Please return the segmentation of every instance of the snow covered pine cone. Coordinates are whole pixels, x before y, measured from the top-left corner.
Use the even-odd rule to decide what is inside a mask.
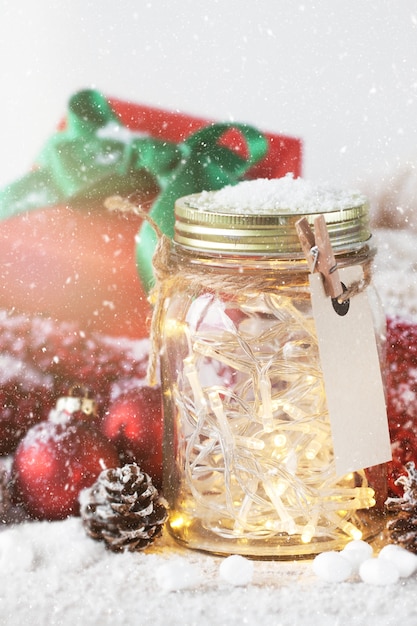
[[[84,490],[80,495],[80,510],[83,523],[88,535],[94,539],[104,541],[108,549],[117,552],[143,550],[160,535],[167,516],[165,506],[157,490],[153,485],[149,475],[141,471],[137,464],[127,464],[122,467],[103,470],[92,487]]]
[[[413,461],[406,464],[407,476],[403,475],[398,478],[396,484],[402,485],[404,489],[403,496],[398,498],[388,498],[385,503],[387,511],[395,514],[394,518],[389,520],[386,525],[386,529],[390,543],[397,544],[413,553],[417,554],[417,470]]]

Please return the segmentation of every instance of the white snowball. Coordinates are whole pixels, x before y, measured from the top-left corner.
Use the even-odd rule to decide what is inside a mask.
[[[353,540],[347,544],[341,552],[341,555],[348,560],[351,564],[354,572],[357,573],[361,564],[366,560],[372,557],[373,553],[373,549],[371,545],[362,540]]]
[[[316,556],[313,562],[313,571],[319,578],[327,582],[342,582],[351,576],[353,569],[351,563],[342,556],[340,552],[332,551],[324,552]]]
[[[11,570],[10,568],[21,571],[28,571],[32,568],[34,561],[34,551],[30,542],[16,529],[8,529],[0,533],[0,571],[4,573]]]
[[[253,562],[239,555],[232,555],[225,558],[221,563],[219,569],[219,574],[222,579],[235,586],[244,586],[248,584],[252,581],[254,569],[254,565]]]
[[[414,573],[417,569],[417,555],[398,545],[392,544],[388,544],[382,548],[377,558],[385,559],[395,565],[399,572],[399,577],[408,577]]]
[[[174,558],[159,566],[155,571],[154,576],[157,583],[161,589],[167,592],[180,590],[195,586],[199,584],[201,578],[198,569],[193,565],[189,563],[184,559]]]
[[[399,572],[396,566],[391,562],[386,559],[372,558],[365,561],[360,565],[359,574],[362,581],[369,584],[381,586],[393,584],[397,582],[399,578]]]

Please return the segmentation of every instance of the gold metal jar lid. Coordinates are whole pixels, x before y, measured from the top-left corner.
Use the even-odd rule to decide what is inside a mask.
[[[369,206],[365,198],[356,194],[351,195],[351,207],[348,195],[344,194],[342,204],[335,195],[334,203],[328,193],[322,206],[317,202],[312,211],[310,202],[301,202],[293,207],[294,201],[289,202],[290,208],[286,208],[281,199],[278,206],[263,205],[259,212],[245,204],[243,199],[241,206],[234,201],[232,206],[220,205],[216,196],[219,192],[204,192],[183,197],[177,200],[175,206],[175,224],[174,241],[184,247],[206,252],[226,254],[286,256],[299,257],[303,256],[295,225],[300,218],[305,217],[314,229],[314,219],[320,214],[324,215],[333,249],[336,255],[346,253],[364,245],[371,237],[369,221]],[[246,185],[257,181],[244,181]]]

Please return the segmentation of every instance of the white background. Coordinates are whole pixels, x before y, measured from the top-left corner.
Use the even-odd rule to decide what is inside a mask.
[[[301,137],[304,142],[304,175],[308,178],[350,183],[360,181],[417,154],[417,3],[413,0],[298,0],[63,0],[0,0],[0,121],[0,186],[24,173],[65,112],[69,96],[83,87],[95,87],[108,95],[221,120],[247,121],[263,129]]]

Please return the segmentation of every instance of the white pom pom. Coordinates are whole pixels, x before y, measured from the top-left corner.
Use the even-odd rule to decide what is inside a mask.
[[[398,545],[392,544],[388,544],[382,548],[377,558],[385,559],[395,565],[399,572],[399,577],[408,577],[414,573],[417,569],[417,555]]]
[[[373,549],[371,545],[362,540],[355,540],[348,543],[341,552],[341,555],[345,558],[351,563],[354,573],[357,573],[361,564],[366,560],[371,558],[373,555]]]
[[[220,577],[227,582],[235,586],[244,586],[248,584],[252,581],[254,568],[253,562],[239,555],[231,555],[223,560],[220,565],[219,570]]]
[[[158,585],[166,592],[175,591],[195,586],[199,584],[201,577],[199,572],[195,566],[187,562],[185,559],[175,558],[159,566],[155,571],[154,576]]]
[[[353,569],[351,563],[341,555],[341,553],[334,551],[327,551],[329,552],[324,552],[316,556],[313,562],[313,570],[319,578],[327,582],[342,582],[351,576]]]
[[[362,581],[369,584],[381,586],[393,584],[397,582],[399,578],[399,572],[396,566],[391,562],[386,559],[372,558],[365,561],[360,565],[359,574]]]

